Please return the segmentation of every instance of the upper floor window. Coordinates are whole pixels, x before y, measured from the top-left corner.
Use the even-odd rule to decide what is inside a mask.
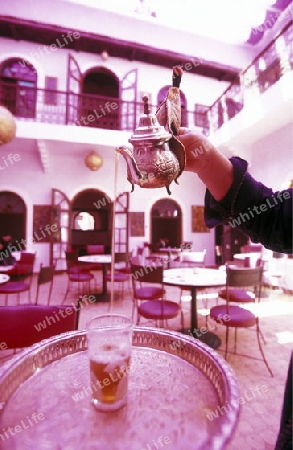
[[[0,68],[0,102],[5,106],[17,117],[31,118],[35,117],[37,90],[37,76],[36,71],[32,65],[24,60],[16,59],[11,59],[5,61]]]

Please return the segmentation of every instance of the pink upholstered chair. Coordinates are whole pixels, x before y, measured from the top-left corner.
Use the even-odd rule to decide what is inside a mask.
[[[165,291],[163,284],[163,266],[147,266],[135,264],[131,264],[133,291],[133,316],[136,310],[137,316],[137,324],[139,324],[140,318],[143,317],[146,319],[155,321],[156,325],[159,321],[160,326],[164,326],[165,321],[177,317],[180,312],[181,314],[181,327],[184,328],[183,323],[183,316],[181,308],[181,299],[177,302],[164,299]]]
[[[40,269],[37,275],[37,290],[36,295],[35,304],[38,304],[39,294],[40,294],[41,286],[48,285],[47,302],[48,306],[49,305],[52,292],[54,279],[55,271],[55,264],[44,266],[41,263]]]
[[[78,329],[79,309],[72,306],[25,305],[20,305],[16,306],[6,306],[0,307],[0,342],[5,342],[7,349],[13,349],[27,347],[42,340],[59,334],[68,331],[72,331]],[[55,317],[58,313],[60,317]],[[59,314],[60,310],[64,313]]]
[[[87,245],[86,246],[86,253],[90,255],[91,254],[104,254],[105,252],[105,245],[103,244],[89,244]]]
[[[83,266],[79,266],[77,260],[77,264],[75,257],[72,257],[72,252],[66,252],[66,258],[68,281],[66,291],[64,297],[64,301],[65,301],[72,286],[75,284],[78,286],[78,296],[83,295],[81,294],[85,293],[89,294],[90,288],[90,282],[94,279],[94,275],[89,271],[93,268],[89,265],[88,269],[85,268],[86,264]]]
[[[253,304],[258,305],[261,299],[262,278],[263,270],[263,264],[255,268],[241,268],[229,266],[226,267],[227,278],[226,279],[226,288],[220,290],[219,297],[225,300],[225,304],[215,306],[210,309],[210,318],[216,322],[226,327],[225,358],[227,358],[229,339],[229,334],[230,328],[234,328],[235,332],[234,345],[234,354],[236,354],[237,344],[237,332],[238,328],[248,328],[255,327],[256,335],[259,349],[262,359],[271,375],[273,374],[265,357],[261,342],[262,335],[259,323],[259,317],[255,307],[253,312],[247,308],[240,306],[240,304],[255,303]],[[251,355],[241,355],[243,356],[252,357]],[[226,316],[228,320],[222,320]]]
[[[26,292],[28,293],[28,299],[30,303],[31,301],[30,293],[34,267],[36,253],[22,252],[20,259],[11,270],[7,273],[10,277],[10,281],[0,286],[0,294],[5,295],[5,304],[8,305],[8,296],[15,294],[17,297],[17,301],[19,305],[20,302],[20,294]]]

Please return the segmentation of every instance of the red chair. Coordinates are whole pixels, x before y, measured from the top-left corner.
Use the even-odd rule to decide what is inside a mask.
[[[76,264],[77,257],[72,256],[72,252],[66,252],[66,259],[67,269],[68,281],[66,290],[63,301],[65,301],[70,290],[73,284],[77,284],[78,288],[78,296],[82,295],[85,290],[88,291],[85,293],[89,294],[90,288],[90,282],[94,279],[94,275],[88,271],[92,268],[90,266],[87,271],[83,270],[78,264]]]
[[[101,244],[90,244],[86,245],[86,253],[90,255],[91,254],[105,254],[105,245]]]
[[[65,306],[21,305],[19,306],[6,306],[0,307],[0,342],[5,342],[7,349],[15,349],[29,346],[42,340],[59,334],[68,331],[78,330],[79,309],[72,306]],[[62,312],[60,315],[60,309]]]
[[[37,290],[36,295],[35,304],[38,304],[38,300],[41,286],[43,286],[48,283],[49,287],[47,295],[47,304],[49,305],[52,292],[54,279],[55,271],[55,264],[47,266],[44,266],[41,264],[39,272],[37,278]]]
[[[227,278],[226,279],[226,288],[220,291],[220,298],[225,299],[225,304],[215,306],[210,309],[210,318],[219,324],[226,326],[225,358],[227,358],[229,339],[229,332],[230,328],[234,328],[235,332],[234,345],[234,354],[236,354],[237,340],[237,330],[240,328],[248,328],[255,327],[258,345],[263,361],[271,375],[273,375],[264,354],[261,343],[262,334],[260,329],[259,318],[257,312],[253,312],[248,309],[238,305],[230,304],[236,302],[240,304],[254,303],[256,307],[260,302],[261,296],[263,265],[254,268],[241,268],[229,266],[226,267]],[[249,355],[241,355],[256,359],[260,359]],[[227,321],[222,319],[227,316]]]
[[[90,265],[87,265],[78,261],[78,253],[74,250],[67,250],[65,253],[66,260],[67,272],[72,274],[76,274],[89,272],[91,268]]]
[[[7,272],[10,277],[10,281],[0,286],[0,294],[5,295],[5,303],[7,306],[8,300],[8,296],[13,294],[17,294],[17,299],[18,305],[20,302],[20,294],[24,292],[28,292],[28,299],[30,304],[31,298],[30,294],[36,253],[22,252],[20,260],[16,264],[9,272]]]
[[[19,261],[17,261],[12,269],[7,272],[7,273],[10,277],[10,281],[23,281],[30,277],[33,272],[35,263],[36,253],[25,252],[21,252]]]
[[[134,301],[133,316],[136,309],[137,315],[137,323],[138,325],[141,317],[157,322],[160,321],[160,326],[164,326],[164,321],[174,318],[181,312],[181,326],[183,329],[183,315],[181,307],[181,298],[179,303],[164,299],[165,290],[163,284],[163,266],[145,266],[131,263],[133,290],[133,297]]]

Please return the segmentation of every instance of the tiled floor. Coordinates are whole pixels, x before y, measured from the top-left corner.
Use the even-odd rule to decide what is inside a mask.
[[[261,304],[261,326],[266,342],[264,348],[267,359],[275,377],[271,377],[263,362],[234,355],[230,355],[228,360],[236,375],[239,384],[240,394],[245,400],[241,410],[240,419],[231,442],[227,445],[226,450],[273,450],[277,435],[282,405],[284,388],[290,356],[293,348],[293,296],[279,291],[270,291],[268,297],[264,298]],[[238,352],[259,356],[255,333],[248,330],[239,330],[238,339]],[[80,329],[84,328],[87,321],[91,316],[109,311],[109,303],[95,303],[81,309],[79,324]],[[63,300],[67,282],[66,274],[57,274],[55,278],[51,304],[60,304]],[[113,306],[113,311],[131,315],[132,309],[131,290],[126,286],[123,300],[116,300]],[[205,325],[205,312],[202,300],[198,302],[200,327]],[[167,297],[178,299],[180,292],[178,288],[167,287]],[[189,324],[189,301],[188,296],[183,303],[185,314],[185,323]],[[66,300],[66,305],[76,301],[76,291],[72,289]],[[169,327],[175,330],[180,328],[179,318],[169,321]],[[224,327],[218,326],[215,332],[224,340]],[[97,286],[101,289],[101,281],[99,273],[97,279]],[[35,278],[32,287],[32,294],[34,295],[36,282]],[[222,346],[217,351],[223,356]],[[27,297],[23,296],[23,302],[27,302]],[[209,304],[213,304],[215,300],[211,299]]]

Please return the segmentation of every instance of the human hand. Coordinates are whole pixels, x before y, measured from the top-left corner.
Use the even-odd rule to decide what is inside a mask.
[[[186,154],[186,165],[184,170],[193,172],[197,173],[201,171],[207,163],[211,152],[215,150],[214,146],[210,143],[206,137],[193,130],[181,127],[176,138],[184,145]]]
[[[233,181],[233,167],[231,162],[209,142],[207,138],[193,130],[191,130],[184,128],[180,128],[177,136],[175,137],[184,145],[186,154],[186,165],[184,170],[196,173],[201,180],[206,186],[217,201],[221,200],[225,196]]]

